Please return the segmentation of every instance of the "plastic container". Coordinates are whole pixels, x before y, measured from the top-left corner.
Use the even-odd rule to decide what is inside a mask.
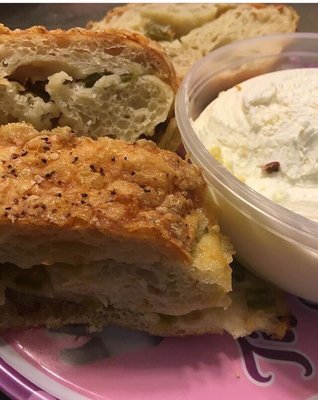
[[[223,47],[211,53],[194,65],[183,81],[176,99],[176,117],[183,143],[193,162],[201,168],[217,205],[221,230],[230,237],[236,251],[236,257],[241,263],[261,277],[294,294],[309,300],[318,302],[318,223],[297,214],[277,204],[245,185],[214,159],[197,137],[191,125],[191,120],[195,120],[207,105],[217,96],[219,92],[254,76],[278,70],[297,68],[318,68],[318,34],[306,33],[294,33],[269,36],[239,41]]]

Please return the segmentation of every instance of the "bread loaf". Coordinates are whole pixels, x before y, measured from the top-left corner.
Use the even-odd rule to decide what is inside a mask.
[[[102,135],[133,141],[142,136],[153,136],[158,128],[170,120],[177,83],[174,68],[161,48],[141,35],[134,33],[111,31],[97,33],[82,29],[48,31],[42,27],[35,27],[25,30],[12,30],[0,25],[0,124],[15,122],[29,122],[37,129],[51,129],[57,126],[69,126],[79,135],[98,137]]]
[[[297,29],[298,15],[291,7],[283,5],[239,4],[133,4],[131,5],[118,7],[108,13],[101,21],[88,23],[88,27],[95,30],[100,31],[106,28],[126,29],[143,34],[160,43],[172,61],[176,69],[178,77],[182,79],[194,63],[214,49],[234,41],[252,37],[278,33],[293,32]]]
[[[30,124],[11,124],[0,127],[0,175],[2,190],[0,198],[0,263],[8,262],[25,269],[38,265],[60,265],[56,268],[49,268],[50,272],[58,271],[54,276],[67,276],[71,273],[79,277],[85,276],[88,296],[95,292],[100,280],[94,281],[97,274],[104,278],[101,288],[109,286],[109,291],[114,290],[112,301],[131,302],[131,296],[135,296],[135,303],[145,308],[152,307],[152,298],[161,300],[163,308],[168,306],[178,313],[209,304],[226,306],[228,302],[227,294],[231,289],[231,270],[229,266],[232,250],[228,240],[218,233],[217,224],[208,208],[205,183],[199,170],[173,153],[161,150],[152,142],[144,140],[133,144],[107,138],[92,139],[87,137],[78,138],[67,128],[38,132]],[[144,280],[148,280],[152,287],[141,288]],[[113,285],[112,276],[119,280],[117,286]],[[130,273],[136,277],[127,282]],[[90,265],[82,270],[81,265]],[[106,265],[107,269],[99,270]]]
[[[174,315],[154,311],[150,312],[142,309],[133,311],[129,308],[124,308],[111,304],[106,305],[99,301],[98,297],[90,298],[80,297],[81,289],[85,289],[85,280],[78,288],[77,296],[62,297],[57,294],[53,297],[49,297],[48,292],[39,289],[39,282],[33,277],[33,284],[37,285],[37,289],[32,288],[36,295],[27,293],[31,289],[6,289],[6,303],[0,307],[0,332],[13,328],[17,329],[40,326],[45,326],[49,328],[59,328],[71,324],[81,324],[86,326],[88,332],[97,331],[110,324],[145,331],[153,335],[168,336],[198,335],[208,333],[220,333],[227,332],[235,338],[245,336],[257,330],[265,332],[276,337],[283,337],[288,326],[288,315],[279,291],[262,281],[246,273],[243,281],[234,284],[233,293],[229,295],[230,303],[228,307],[215,307],[194,310],[190,313]],[[23,280],[15,278],[19,283]],[[6,271],[11,271],[8,265]]]
[[[248,279],[232,293],[232,270],[230,266],[233,251],[228,239],[220,233],[204,180],[198,168],[171,152],[159,149],[152,141],[141,140],[133,143],[103,137],[95,140],[88,137],[78,137],[67,127],[38,132],[30,124],[14,123],[0,127],[0,281],[1,295],[0,330],[42,325],[58,327],[68,323],[87,323],[91,330],[99,329],[106,324],[112,323],[161,335],[183,335],[226,330],[235,336],[244,335],[259,327],[270,333],[282,333],[287,326],[279,318],[283,313],[275,292],[264,283]],[[249,287],[261,294],[261,301],[250,308],[248,298]],[[262,303],[264,287],[270,302]]]

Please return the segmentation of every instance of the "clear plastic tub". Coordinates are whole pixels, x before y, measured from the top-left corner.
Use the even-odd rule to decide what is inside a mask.
[[[219,219],[222,231],[230,237],[235,248],[238,260],[261,277],[294,294],[309,300],[318,302],[318,223],[301,216],[277,204],[251,189],[235,177],[224,167],[216,161],[200,141],[192,128],[191,123],[220,92],[254,76],[278,70],[297,68],[318,68],[318,34],[304,33],[294,33],[269,36],[239,41],[223,47],[211,53],[194,65],[183,81],[178,93],[176,103],[176,117],[184,145],[193,162],[201,168],[218,207]]]

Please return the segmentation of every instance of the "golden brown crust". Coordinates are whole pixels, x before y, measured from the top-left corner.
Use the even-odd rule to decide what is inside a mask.
[[[35,26],[25,30],[11,30],[0,23],[0,60],[2,56],[1,46],[7,43],[16,44],[18,49],[19,47],[28,46],[28,39],[40,48],[43,43],[45,47],[50,41],[50,47],[64,48],[74,46],[79,48],[87,46],[91,46],[95,50],[97,45],[103,51],[111,55],[115,55],[119,54],[122,48],[129,47],[132,51],[130,52],[131,60],[139,63],[151,68],[153,73],[172,87],[176,92],[177,86],[176,74],[173,65],[165,53],[161,46],[140,34],[122,30],[109,29],[99,32],[95,32],[91,30],[79,28],[73,28],[66,31],[60,29],[54,30],[48,30],[42,26]]]
[[[52,131],[37,132],[30,124],[18,123],[0,127],[0,229],[4,232],[8,226],[14,225],[16,229],[32,226],[36,230],[60,229],[75,232],[91,230],[103,235],[121,239],[136,238],[166,249],[167,253],[172,253],[181,260],[191,260],[191,251],[196,239],[197,230],[202,220],[202,212],[205,183],[198,169],[180,158],[174,153],[160,149],[151,142],[141,140],[134,144],[107,138],[91,139],[87,137],[78,138],[70,132],[70,128],[57,128]]]

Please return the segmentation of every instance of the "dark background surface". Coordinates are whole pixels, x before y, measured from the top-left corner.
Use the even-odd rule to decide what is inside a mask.
[[[0,4],[0,22],[11,28],[26,28],[35,25],[45,25],[48,29],[65,28],[70,28],[76,26],[85,27],[86,23],[91,20],[98,20],[102,18],[108,10],[116,5],[115,3],[107,3],[99,4],[95,3],[69,4]],[[292,4],[291,6],[296,9],[300,17],[299,31],[306,32],[318,32],[318,4]],[[9,398],[0,393],[0,400],[6,400]]]
[[[0,4],[0,22],[11,28],[25,28],[36,25],[43,25],[49,29],[64,28],[70,28],[76,26],[84,27],[89,20],[100,20],[106,13],[109,9],[120,4],[110,3],[101,4],[93,3],[87,3],[79,4],[73,3],[75,4]]]
[[[59,28],[70,28],[76,26],[84,27],[89,20],[98,20],[102,18],[108,10],[118,4],[114,3],[108,3],[56,4],[22,4],[0,4],[0,21],[11,28],[24,28],[36,25],[43,25],[50,29]],[[318,24],[317,20],[318,12],[318,4],[291,4],[292,7],[296,9],[300,16],[300,20],[299,31],[308,32],[318,32]]]

